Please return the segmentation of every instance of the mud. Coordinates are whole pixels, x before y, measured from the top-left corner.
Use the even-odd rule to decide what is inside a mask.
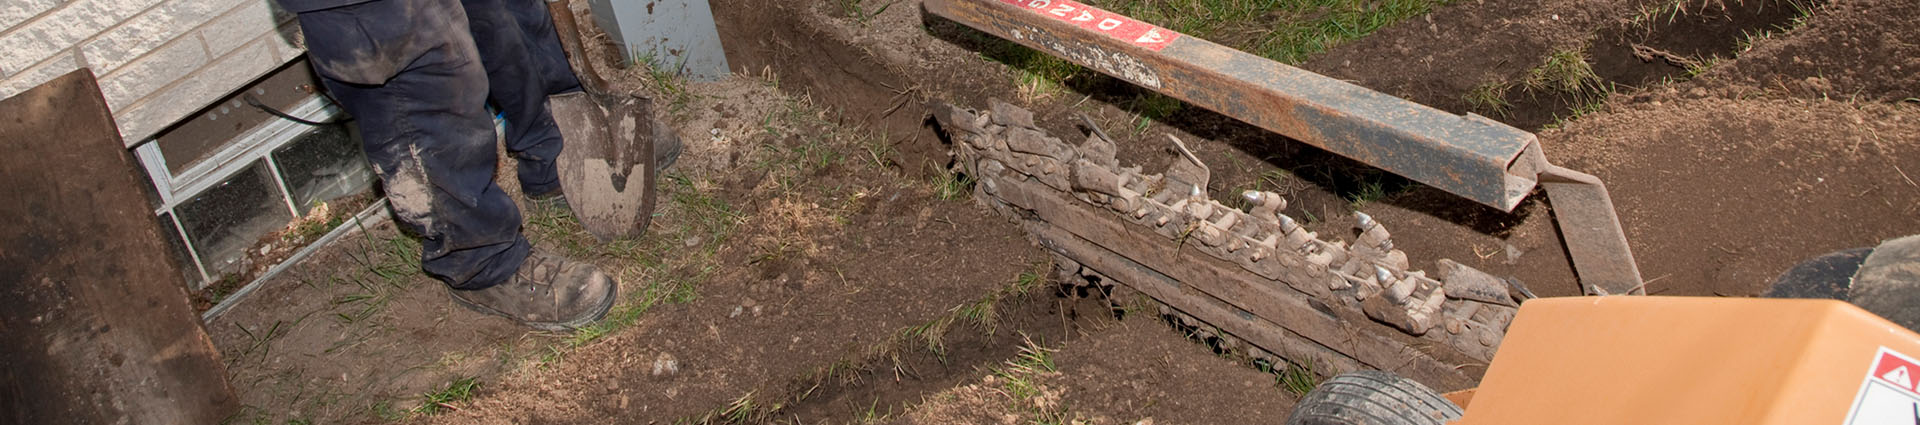
[[[1726,88],[1724,95],[1731,98],[1758,94],[1782,94],[1806,98],[1888,102],[1913,102],[1920,94],[1920,31],[1916,31],[1913,23],[1920,20],[1920,3],[1894,0],[1852,0],[1831,2],[1817,9],[1801,28],[1757,37],[1751,48],[1738,54],[1739,59],[1714,68],[1699,85],[1710,89]]]
[[[1877,245],[1881,240],[1920,232],[1920,185],[1911,180],[1920,164],[1920,109],[1902,105],[1851,104],[1833,101],[1788,99],[1740,101],[1714,98],[1670,99],[1625,104],[1541,135],[1565,163],[1588,169],[1609,182],[1651,295],[1758,296],[1772,279],[1801,261],[1834,251]]]

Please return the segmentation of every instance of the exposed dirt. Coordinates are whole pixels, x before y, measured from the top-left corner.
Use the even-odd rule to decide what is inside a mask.
[[[1920,3],[1900,0],[1853,0],[1831,2],[1807,19],[1804,27],[1782,34],[1775,34],[1755,43],[1751,49],[1740,53],[1738,60],[1714,68],[1701,85],[1710,87],[1735,86],[1728,97],[1739,97],[1757,92],[1783,92],[1802,97],[1870,101],[1901,102],[1920,97],[1920,30],[1915,29],[1914,22],[1920,22]]]
[[[1078,418],[1091,423],[1241,423],[1278,421],[1294,400],[1267,374],[1215,354],[1147,316],[1115,321],[1084,300],[1060,297],[1043,280],[1047,256],[1013,226],[965,198],[967,189],[943,171],[949,154],[924,123],[929,100],[982,107],[990,97],[1015,101],[1060,135],[1083,113],[1122,140],[1121,157],[1154,168],[1172,159],[1162,135],[1180,136],[1212,167],[1215,198],[1258,187],[1287,194],[1289,215],[1306,218],[1310,229],[1345,236],[1356,208],[1381,220],[1420,269],[1446,257],[1497,275],[1516,277],[1544,296],[1578,294],[1546,202],[1531,199],[1512,214],[1481,206],[1194,107],[1147,122],[1139,106],[1141,92],[1111,80],[1076,81],[1054,91],[1022,89],[1018,72],[983,58],[1010,45],[921,11],[918,1],[903,0],[870,17],[850,20],[839,1],[767,2],[716,0],[714,6],[737,78],[717,83],[660,83],[639,69],[603,70],[618,86],[664,94],[687,146],[650,235],[637,241],[595,244],[562,216],[530,213],[528,230],[540,245],[582,256],[616,272],[628,297],[607,326],[569,335],[529,334],[502,321],[451,308],[436,284],[412,273],[384,290],[386,307],[349,321],[363,299],[334,278],[379,269],[335,249],[211,326],[247,403],[268,420],[311,418],[327,423],[378,422],[375,405],[394,412],[421,405],[419,395],[461,377],[480,376],[480,395],[417,423],[667,423],[671,422],[1010,423]],[[1902,31],[1920,7],[1891,0],[1836,0],[1817,9],[1804,27],[1756,40],[1745,52],[1736,36],[1782,25],[1781,2],[1750,1],[1695,7],[1673,18],[1639,13],[1671,1],[1482,0],[1458,2],[1326,52],[1302,67],[1458,113],[1475,110],[1465,96],[1486,84],[1512,84],[1507,113],[1481,112],[1527,129],[1557,123],[1540,137],[1550,159],[1607,179],[1653,294],[1751,296],[1797,260],[1920,231],[1920,106],[1912,103],[1915,31]],[[1523,87],[1530,71],[1558,51],[1578,52],[1615,94],[1591,98],[1538,93]],[[1054,370],[1006,373],[1036,350],[1050,353]],[[1682,83],[1688,70],[1674,61],[1712,62],[1705,75]],[[1037,385],[1016,397],[1009,386],[1016,378]],[[397,240],[375,228],[373,242]]]
[[[928,397],[928,401],[890,423],[932,425],[1059,423],[1106,424],[1171,423],[1272,423],[1284,418],[1298,397],[1274,385],[1274,375],[1257,371],[1242,363],[1213,355],[1206,346],[1191,342],[1153,317],[1102,322],[1079,340],[1048,354],[1053,369],[1024,373],[1008,364],[975,376],[971,382]]]
[[[1657,0],[1481,0],[1456,2],[1418,20],[1408,20],[1332,50],[1303,64],[1303,68],[1444,110],[1462,113],[1475,111],[1462,97],[1481,84],[1519,81],[1530,68],[1540,65],[1552,49],[1581,47],[1595,31],[1625,22],[1633,11],[1661,2]],[[1501,118],[1488,112],[1488,117]]]
[[[346,224],[363,230],[338,240],[274,278],[223,315],[207,323],[209,334],[222,350],[232,385],[245,408],[236,422],[278,423],[301,419],[335,423],[402,412],[422,404],[420,395],[459,378],[495,375],[516,365],[538,343],[522,328],[506,320],[474,314],[451,303],[442,284],[418,272],[418,244],[402,235],[390,221]]]
[[[1576,167],[1588,169],[1608,182],[1645,276],[1649,279],[1648,291],[1653,294],[1754,296],[1764,291],[1773,278],[1800,261],[1836,250],[1877,245],[1881,240],[1920,232],[1920,188],[1911,169],[1920,168],[1920,107],[1810,100],[1669,99],[1618,105],[1613,111],[1573,122],[1568,127],[1542,134],[1552,147],[1549,153]]]

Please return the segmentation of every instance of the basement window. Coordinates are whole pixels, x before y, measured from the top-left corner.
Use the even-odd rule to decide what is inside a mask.
[[[158,195],[151,206],[156,217],[171,231],[173,256],[187,271],[189,288],[198,291],[214,286],[207,301],[216,302],[323,235],[342,220],[374,204],[373,175],[360,148],[358,135],[351,123],[330,123],[344,114],[316,90],[318,84],[305,60],[297,60],[250,84],[134,148]],[[303,120],[328,124],[311,125],[276,116],[268,108]]]

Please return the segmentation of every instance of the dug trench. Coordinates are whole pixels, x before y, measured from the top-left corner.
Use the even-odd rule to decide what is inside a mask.
[[[1513,126],[1536,131],[1549,126],[1558,126],[1573,118],[1596,111],[1610,93],[1637,91],[1651,86],[1686,81],[1712,69],[1716,63],[1735,58],[1757,37],[1788,30],[1825,2],[1818,0],[1766,0],[1696,5],[1684,1],[1601,29],[1582,50],[1562,50],[1549,52],[1545,61],[1503,91],[1505,95],[1499,106],[1477,110]],[[1572,61],[1586,62],[1587,69]]]

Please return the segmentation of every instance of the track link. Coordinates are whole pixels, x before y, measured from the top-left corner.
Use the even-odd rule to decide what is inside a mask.
[[[1148,295],[1178,312],[1172,316],[1209,325],[1196,328],[1227,333],[1228,345],[1245,345],[1250,355],[1332,368],[1332,372],[1366,369],[1390,370],[1440,388],[1470,388],[1482,368],[1492,357],[1522,297],[1516,283],[1443,259],[1434,275],[1411,269],[1406,253],[1394,248],[1387,227],[1358,212],[1358,236],[1352,243],[1321,238],[1281,212],[1287,202],[1275,192],[1243,192],[1248,210],[1237,209],[1207,197],[1209,169],[1173,137],[1167,139],[1186,157],[1161,173],[1146,174],[1140,167],[1123,167],[1115,156],[1118,146],[1089,122],[1082,144],[1069,144],[1034,125],[1032,112],[996,101],[986,112],[935,104],[934,115],[953,142],[957,170],[976,179],[975,196],[1006,215],[1017,218],[1023,228],[1063,258],[1055,272],[1097,282],[1119,284]]]

